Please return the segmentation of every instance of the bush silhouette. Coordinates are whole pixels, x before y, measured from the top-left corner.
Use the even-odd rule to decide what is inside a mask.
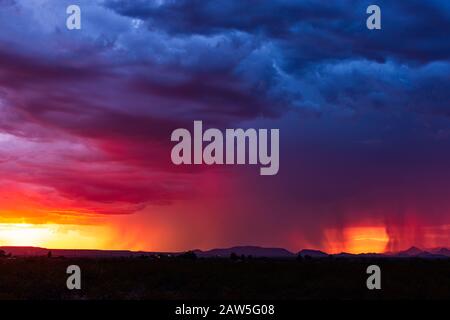
[[[197,259],[197,256],[195,252],[193,251],[188,251],[184,253],[179,255],[178,257],[184,259],[194,260]]]
[[[233,252],[230,254],[230,259],[234,261],[238,260],[239,258],[237,254]]]

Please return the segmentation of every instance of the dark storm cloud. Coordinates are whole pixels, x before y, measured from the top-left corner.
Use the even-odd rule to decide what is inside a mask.
[[[325,22],[336,19],[345,15],[345,8],[340,4],[315,3],[303,1],[229,1],[224,0],[214,1],[189,0],[173,1],[161,1],[161,5],[154,1],[123,1],[111,0],[106,2],[106,6],[126,16],[149,20],[149,27],[165,29],[170,32],[184,34],[209,34],[218,33],[228,30],[238,30],[248,32],[260,32],[272,36],[286,36],[292,32],[291,28],[301,20],[319,21]]]
[[[41,58],[7,52],[0,49],[0,83],[7,105],[12,105],[9,115],[10,121],[15,112],[21,111],[17,116],[30,122],[61,129],[80,136],[99,139],[124,139],[144,141],[166,141],[172,130],[200,117],[207,119],[217,124],[224,124],[234,119],[243,120],[263,115],[271,117],[280,113],[281,102],[271,98],[260,89],[251,87],[251,84],[239,81],[239,77],[229,72],[213,72],[195,71],[188,68],[161,65],[145,62],[133,65],[107,64],[95,60],[87,59],[73,63],[69,61],[48,61]],[[15,124],[5,121],[2,128],[13,128]],[[152,70],[146,74],[133,68]],[[175,111],[178,117],[172,116]]]
[[[240,31],[256,35],[271,41],[276,41],[287,50],[287,58],[292,60],[292,64],[305,63],[309,60],[355,58],[365,58],[383,61],[393,57],[410,61],[424,62],[449,59],[450,53],[450,43],[447,38],[450,27],[450,6],[444,1],[376,1],[382,9],[383,32],[370,32],[366,29],[365,22],[367,16],[365,11],[371,1],[309,1],[301,0],[269,1],[231,1],[223,0],[215,1],[185,0],[163,1],[159,4],[154,1],[128,1],[106,0],[105,6],[125,16],[142,19],[147,23],[148,28],[165,31],[177,35],[199,34],[204,35],[221,34],[233,31]]]
[[[83,14],[83,29],[71,32],[65,29],[63,19],[67,1],[43,1],[47,5],[39,8],[27,0],[1,1],[9,4],[0,10],[0,152],[0,175],[4,179],[39,190],[45,199],[50,189],[63,204],[75,202],[89,213],[132,213],[151,203],[169,203],[188,197],[204,184],[203,199],[199,203],[205,216],[221,210],[229,226],[227,230],[221,221],[216,233],[231,242],[237,221],[244,221],[239,232],[247,237],[245,243],[284,238],[287,229],[311,237],[311,244],[320,244],[324,228],[344,227],[347,221],[394,218],[396,205],[399,217],[410,214],[406,207],[419,203],[416,214],[427,223],[447,223],[448,195],[435,190],[448,190],[448,163],[450,80],[450,44],[448,40],[450,6],[448,1],[377,1],[382,10],[382,31],[368,31],[365,25],[367,1],[187,1],[79,1]],[[246,168],[232,168],[237,187],[230,195],[222,190],[216,191],[217,207],[202,206],[212,186],[223,187],[223,176],[207,170],[192,171],[186,167],[175,169],[170,160],[170,133],[175,127],[191,128],[192,120],[204,120],[207,125],[233,128],[246,125],[280,128],[282,135],[281,169],[279,175],[265,180]],[[259,222],[259,228],[248,230],[251,221]]]
[[[448,103],[450,96],[449,90],[450,78],[450,62],[436,62],[415,67],[388,62],[382,64],[363,60],[352,60],[319,65],[308,71],[301,80],[304,92],[305,100],[315,101],[315,105],[320,105],[319,110],[349,112],[353,114],[363,112],[368,109],[383,111],[387,114],[395,115],[412,112],[420,114],[441,115],[447,116],[450,110]]]
[[[144,20],[149,32],[163,32],[176,39],[182,39],[186,47],[198,37],[230,39],[239,46],[212,47],[203,51],[201,60],[191,60],[189,67],[191,71],[213,74],[218,57],[226,57],[218,74],[237,76],[238,84],[229,77],[227,83],[233,83],[233,91],[213,88],[208,85],[189,87],[184,85],[180,89],[180,93],[189,88],[190,96],[198,101],[205,100],[213,103],[220,97],[229,97],[233,107],[228,103],[217,104],[215,113],[225,110],[243,117],[279,115],[286,110],[296,110],[303,114],[321,114],[330,112],[353,113],[369,108],[387,108],[387,112],[400,109],[406,112],[432,113],[438,115],[446,115],[448,107],[445,102],[448,98],[450,45],[448,34],[450,27],[450,6],[442,1],[378,2],[382,10],[382,31],[368,31],[365,24],[367,16],[365,10],[370,3],[366,1],[335,1],[331,2],[311,1],[198,1],[194,0],[164,1],[123,1],[107,0],[105,6],[124,16]],[[236,49],[242,47],[242,42],[251,43],[244,51]],[[245,91],[236,92],[237,86]]]

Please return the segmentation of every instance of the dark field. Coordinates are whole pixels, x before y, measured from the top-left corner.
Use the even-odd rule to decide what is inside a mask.
[[[450,260],[399,259],[395,260],[384,259],[378,260],[314,259],[305,261],[287,260],[252,259],[241,261],[233,261],[229,259],[207,259],[187,260],[172,258],[158,260],[134,258],[100,259],[20,258],[15,259],[0,259],[0,299],[31,299],[35,300],[74,299],[203,299],[326,299],[450,299]],[[82,272],[82,290],[69,291],[66,287],[66,267],[73,264],[80,265]],[[366,267],[371,264],[378,264],[382,269],[382,290],[367,290],[366,285]]]

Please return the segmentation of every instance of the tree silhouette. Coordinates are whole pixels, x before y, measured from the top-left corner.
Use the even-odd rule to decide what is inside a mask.
[[[232,252],[230,255],[230,259],[233,261],[239,260],[237,259],[239,258],[238,255],[236,253]]]
[[[184,253],[179,255],[178,257],[184,259],[194,260],[197,259],[197,256],[195,252],[193,251],[188,251]]]

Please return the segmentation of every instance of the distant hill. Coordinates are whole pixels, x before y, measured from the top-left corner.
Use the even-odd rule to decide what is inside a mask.
[[[210,250],[193,250],[198,257],[219,257],[228,258],[233,253],[239,256],[251,256],[257,258],[261,257],[274,258],[294,258],[299,255],[304,257],[307,256],[314,258],[323,258],[331,256],[338,258],[412,258],[437,259],[445,259],[450,258],[450,249],[442,247],[422,250],[416,247],[412,247],[406,250],[381,254],[377,253],[367,253],[355,254],[343,252],[336,254],[329,254],[320,250],[308,249],[304,249],[295,254],[283,248],[268,248],[256,246],[236,246],[229,248],[218,248]],[[156,252],[140,251],[118,250],[96,250],[74,249],[50,249],[38,247],[25,247],[3,246],[0,249],[13,256],[19,257],[32,256],[46,256],[50,250],[53,257],[82,258],[108,258],[135,257],[155,255],[170,255],[177,256],[182,252]]]
[[[406,250],[402,251],[399,252],[394,255],[398,255],[396,256],[414,257],[417,256],[425,252],[425,251],[413,246],[413,247],[410,248]]]
[[[285,249],[281,248],[267,248],[255,246],[239,246],[235,247],[219,249],[214,249],[206,251],[196,250],[195,253],[200,257],[229,257],[233,253],[234,253],[240,256],[241,255],[257,257],[280,258],[291,258],[295,257],[295,254]]]
[[[73,258],[77,257],[82,258],[103,258],[126,257],[134,257],[144,255],[159,254],[163,254],[156,252],[130,251],[126,250],[96,250],[74,249],[50,249],[38,247],[24,247],[2,246],[0,249],[4,251],[8,254],[11,253],[11,255],[19,257],[22,256],[46,256],[50,250],[53,257],[63,256],[64,257]]]
[[[308,256],[315,258],[322,258],[327,257],[330,255],[322,251],[318,250],[306,249],[302,249],[298,254],[298,255],[303,257]]]
[[[450,249],[446,248],[435,248],[433,249],[427,250],[434,254],[442,255],[445,256],[450,257]]]
[[[74,257],[89,258],[103,258],[126,257],[136,257],[144,255],[170,254],[177,255],[181,253],[177,252],[153,252],[139,251],[117,250],[95,250],[73,249],[51,249],[36,247],[10,247],[5,246],[0,248],[0,250],[4,250],[6,253],[10,253],[14,256],[46,256],[50,250],[53,257],[63,256],[70,258]],[[240,247],[236,247],[221,249],[214,249],[206,251],[198,250],[194,250],[197,256],[202,257],[224,257],[228,258],[232,253],[239,255],[258,257],[279,258],[291,258],[295,257],[295,254],[283,248],[266,248],[254,246],[242,246]]]
[[[413,257],[429,259],[440,259],[445,258],[443,259],[450,257],[450,250],[446,248],[441,248],[427,249],[423,250],[414,246],[404,251],[401,251],[395,254],[394,255],[394,256],[401,257]]]

